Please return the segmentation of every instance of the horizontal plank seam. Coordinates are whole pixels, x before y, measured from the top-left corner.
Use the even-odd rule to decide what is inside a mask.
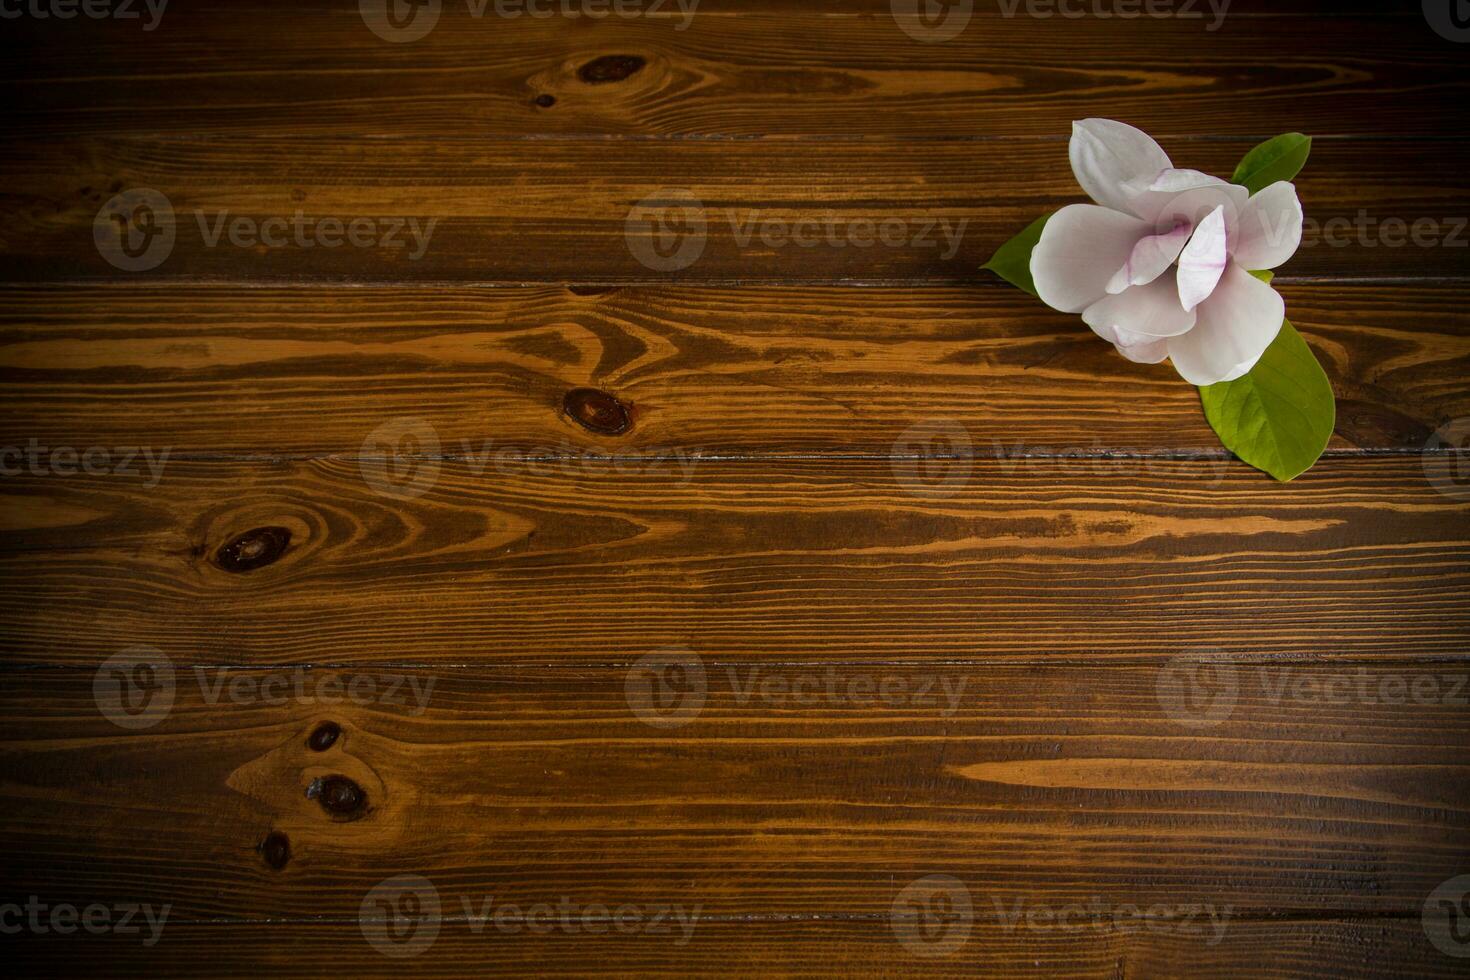
[[[1116,462],[1147,461],[1216,462],[1235,459],[1227,449],[1183,449],[1162,451],[1110,450],[1053,452],[1043,446],[1026,451],[985,453],[900,453],[852,451],[744,451],[736,453],[672,453],[662,450],[645,453],[598,453],[591,450],[575,453],[526,454],[517,456],[517,462],[528,465],[565,463],[602,464],[664,462],[721,463],[960,461],[979,462],[1073,461]],[[476,461],[482,458],[474,453],[443,453],[361,454],[334,452],[168,452],[168,463],[277,465],[291,463],[334,462],[354,463],[395,460],[450,463]],[[1364,459],[1401,459],[1427,456],[1457,458],[1470,453],[1470,449],[1447,444],[1419,447],[1328,448],[1321,459],[1349,460]],[[49,461],[51,449],[38,447],[35,457],[38,463]]]
[[[1163,656],[1125,659],[1100,659],[1086,655],[1060,654],[1053,657],[999,657],[983,659],[839,660],[780,661],[700,657],[701,663],[708,668],[741,667],[821,669],[830,668],[1000,668],[1033,672],[1050,669],[1069,672],[1075,669],[1142,669],[1170,664],[1174,658]],[[638,661],[557,661],[469,662],[379,661],[357,662],[289,662],[273,664],[248,664],[231,662],[174,664],[176,669],[229,669],[244,672],[270,673],[285,670],[364,671],[389,669],[426,672],[441,671],[499,673],[520,673],[530,670],[626,670],[640,665]],[[1243,666],[1318,666],[1335,668],[1432,666],[1470,664],[1470,650],[1463,654],[1422,655],[1370,657],[1309,657],[1298,654],[1233,654],[1220,656],[1218,661]],[[94,673],[99,664],[46,661],[0,661],[0,670],[21,673],[59,672]]]
[[[521,289],[560,287],[689,289],[750,287],[927,289],[932,288],[976,288],[1015,290],[1014,286],[988,274],[981,276],[977,266],[977,277],[846,278],[828,277],[801,278],[788,276],[755,278],[714,277],[676,280],[643,277],[568,279],[352,279],[261,277],[244,279],[183,276],[176,277],[84,278],[51,277],[32,280],[0,280],[0,290],[68,289],[139,289],[194,288],[326,290],[333,289]],[[1470,284],[1470,275],[1403,276],[1283,275],[1274,278],[1274,285],[1349,285],[1460,286]]]
[[[1421,921],[1422,908],[1369,910],[1339,909],[1301,909],[1241,908],[1232,906],[1230,923],[1315,922],[1323,923],[1390,920]],[[822,922],[881,923],[886,928],[892,918],[888,912],[814,912],[795,913],[699,914],[694,923],[773,924],[800,922]],[[181,918],[169,916],[168,925],[247,926],[298,925],[311,926],[360,925],[360,917],[350,916],[234,918],[229,917]],[[469,925],[474,921],[466,915],[441,915],[440,924]],[[976,914],[976,924],[1004,923],[1001,917]],[[496,921],[524,922],[524,916],[497,916]]]

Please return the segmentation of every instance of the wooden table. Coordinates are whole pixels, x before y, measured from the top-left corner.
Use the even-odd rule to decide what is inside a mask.
[[[1468,48],[1433,28],[1420,5],[1237,0],[1218,24],[1204,2],[1146,8],[1203,17],[1115,16],[1126,3],[934,5],[870,0],[702,0],[691,19],[673,2],[568,4],[449,0],[386,18],[352,2],[183,1],[63,19],[39,0],[7,20],[0,344],[3,361],[3,908],[6,951],[35,974],[99,976],[387,976],[505,973],[1151,976],[1464,976],[1469,969],[1470,767],[1470,459],[1462,452],[1470,408]],[[1090,115],[1125,119],[1157,136],[1179,164],[1225,174],[1259,140],[1294,129],[1318,138],[1298,190],[1322,234],[1276,280],[1338,396],[1337,434],[1315,470],[1285,486],[1227,457],[1173,370],[1127,363],[1079,323],[978,270],[994,248],[1038,215],[1082,198],[1066,161],[1070,121]],[[1391,245],[1422,218],[1431,244]],[[122,213],[131,248],[102,247]]]

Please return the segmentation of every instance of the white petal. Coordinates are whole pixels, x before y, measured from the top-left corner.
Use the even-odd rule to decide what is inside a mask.
[[[1138,240],[1151,230],[1147,224],[1133,217],[1095,205],[1071,205],[1062,209],[1048,221],[1030,259],[1030,269],[1040,298],[1052,308],[1066,312],[1079,313],[1106,294],[1106,286],[1115,271],[1125,263]]]
[[[1227,234],[1223,207],[1216,207],[1199,224],[1179,257],[1178,292],[1180,303],[1185,310],[1192,310],[1209,297],[1220,281],[1228,263]]]
[[[1153,282],[1167,270],[1177,258],[1192,232],[1191,226],[1182,223],[1173,230],[1163,234],[1147,236],[1138,242],[1127,260],[1105,287],[1110,294],[1121,293],[1129,287]]]
[[[1187,332],[1196,324],[1196,312],[1184,310],[1180,304],[1173,276],[1163,276],[1148,284],[1131,287],[1122,293],[1105,297],[1087,308],[1082,315],[1083,320],[1098,333],[1116,344],[1128,345],[1153,339],[1171,337]]]
[[[1166,233],[1184,222],[1195,228],[1213,209],[1223,208],[1228,241],[1233,242],[1240,215],[1248,204],[1249,194],[1246,189],[1206,175],[1191,171],[1172,171],[1171,175],[1162,175],[1157,182],[1162,186],[1180,186],[1179,191],[1147,190],[1134,201],[1141,215],[1155,222],[1156,233]]]
[[[1168,341],[1163,339],[1150,339],[1145,342],[1135,345],[1115,344],[1115,350],[1125,358],[1138,363],[1156,364],[1164,360],[1168,355]]]
[[[1158,192],[1179,193],[1201,187],[1224,185],[1228,183],[1217,177],[1196,170],[1173,168],[1160,172],[1146,190]]]
[[[1285,310],[1281,296],[1271,287],[1232,263],[1226,271],[1217,289],[1198,309],[1198,321],[1193,329],[1168,341],[1170,356],[1176,369],[1191,384],[1203,386],[1239,377],[1251,369],[1277,336],[1284,320]]]
[[[1300,246],[1303,228],[1303,211],[1293,184],[1282,180],[1265,188],[1252,197],[1242,212],[1233,252],[1233,259],[1247,270],[1274,269],[1291,258]]]
[[[1074,122],[1069,149],[1070,160],[1078,182],[1094,201],[1106,207],[1141,216],[1132,203],[1140,190],[1148,185],[1162,172],[1172,167],[1170,159],[1153,139],[1137,128],[1113,120],[1092,118]]]

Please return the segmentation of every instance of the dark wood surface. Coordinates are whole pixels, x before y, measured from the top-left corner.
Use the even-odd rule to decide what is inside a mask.
[[[987,1],[953,41],[919,44],[880,0],[703,0],[687,27],[673,2],[656,17],[475,17],[451,0],[425,39],[390,45],[367,30],[354,0],[171,2],[157,27],[89,18],[0,21],[15,47],[0,69],[7,139],[0,149],[0,450],[0,597],[0,779],[5,837],[0,903],[169,907],[159,935],[21,930],[0,939],[27,974],[55,976],[586,975],[1465,976],[1422,920],[1435,888],[1470,869],[1470,455],[1434,435],[1470,415],[1465,48],[1436,36],[1417,3],[1235,2],[1217,31],[1204,19],[1009,16]],[[1170,367],[1128,364],[1081,325],[976,268],[1036,216],[1082,198],[1065,161],[1073,118],[1119,117],[1157,134],[1178,165],[1225,173],[1259,139],[1294,129],[1317,137],[1299,188],[1310,219],[1362,222],[1341,244],[1313,241],[1278,273],[1290,314],[1333,380],[1339,420],[1326,458],[1285,486],[1228,457]],[[426,249],[207,246],[204,216],[437,219]],[[93,245],[93,221],[108,197],[143,186],[165,194],[180,221],[174,249],[154,269],[120,272]],[[405,874],[427,876],[444,908],[438,938],[410,960],[383,955],[359,913],[377,885]],[[708,218],[703,252],[682,269],[640,263],[630,210],[687,190]],[[739,238],[751,219],[927,224],[934,247],[804,247]],[[693,931],[538,932],[531,906],[698,909]],[[969,931],[947,956],[926,945],[964,918],[951,904],[905,927],[906,888],[931,875],[951,876],[971,902]],[[142,690],[172,677],[170,710],[133,728],[107,694],[118,655],[146,661]],[[1131,908],[1211,909],[1194,933],[1116,917]],[[1438,245],[1386,245],[1383,223],[1424,219]],[[1080,930],[1024,917],[1073,905],[1106,910]],[[101,472],[77,472],[93,446],[107,453]],[[473,917],[510,904],[503,929]]]

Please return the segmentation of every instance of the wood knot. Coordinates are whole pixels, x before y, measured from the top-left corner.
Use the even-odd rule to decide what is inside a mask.
[[[341,775],[331,775],[313,780],[305,792],[309,799],[315,799],[326,812],[338,820],[351,820],[359,818],[366,811],[367,793],[352,779]]]
[[[307,744],[310,749],[317,752],[325,751],[333,746],[338,740],[342,732],[340,725],[329,721],[321,724],[314,729],[307,740]]]
[[[239,573],[251,571],[268,565],[278,560],[286,550],[291,540],[291,530],[280,526],[264,526],[245,532],[222,546],[216,553],[215,563],[226,572]]]
[[[291,856],[289,840],[286,834],[278,831],[273,831],[264,838],[258,848],[266,864],[277,871],[283,869],[289,861]]]
[[[629,409],[616,398],[608,393],[593,388],[576,388],[566,393],[563,404],[566,415],[588,430],[601,435],[619,435],[631,429],[632,421]]]
[[[534,98],[533,103],[540,108],[549,108],[555,105],[557,100],[554,95],[542,93]]]
[[[587,84],[601,84],[625,80],[646,66],[646,59],[636,55],[605,55],[587,63],[580,68],[577,73],[581,81]]]

